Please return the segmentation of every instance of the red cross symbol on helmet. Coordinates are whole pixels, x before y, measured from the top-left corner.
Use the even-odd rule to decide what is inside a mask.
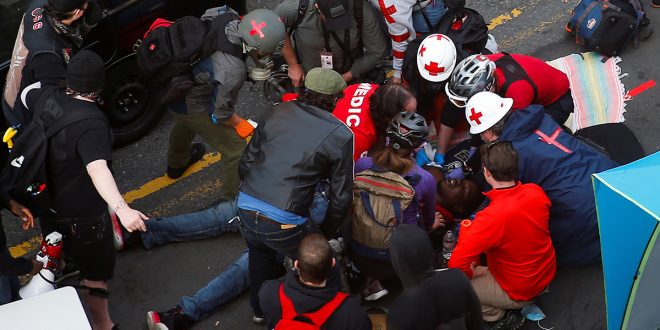
[[[440,34],[432,34],[424,39],[420,45],[417,55],[417,63],[419,72],[424,79],[434,82],[441,82],[448,79],[456,63],[456,49],[454,43],[447,36]]]
[[[480,119],[483,115],[480,111],[476,111],[474,107],[470,109],[471,113],[469,119],[479,125],[481,124],[481,120]]]
[[[263,21],[257,24],[255,20],[252,20],[251,23],[252,28],[250,31],[250,36],[255,36],[253,35],[258,34],[260,38],[264,38],[265,36],[262,30],[263,28],[267,26],[266,22]]]

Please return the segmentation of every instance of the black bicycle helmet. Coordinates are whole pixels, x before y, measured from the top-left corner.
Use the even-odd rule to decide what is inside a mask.
[[[468,99],[479,92],[490,91],[495,81],[494,75],[496,67],[493,61],[483,55],[477,54],[468,57],[461,61],[451,75],[449,83],[445,85],[445,90],[450,101],[455,105],[459,107],[464,107]]]
[[[414,149],[421,145],[429,135],[429,128],[424,117],[416,113],[410,112],[400,112],[392,120],[386,132],[386,136],[389,140],[388,145],[396,149],[403,147]]]

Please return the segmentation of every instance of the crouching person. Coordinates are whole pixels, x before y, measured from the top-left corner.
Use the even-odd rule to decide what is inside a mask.
[[[449,261],[449,268],[459,268],[469,277],[482,305],[483,317],[489,327],[495,329],[514,329],[522,325],[524,318],[519,312],[510,310],[522,308],[532,302],[538,295],[544,291],[555,276],[556,266],[555,254],[548,227],[549,213],[551,203],[541,188],[534,184],[524,184],[517,182],[518,170],[518,156],[509,141],[499,141],[482,146],[481,155],[485,178],[494,189],[484,194],[491,200],[489,206],[477,213],[472,225],[461,230],[458,244]],[[487,254],[488,267],[476,265],[481,253]]]
[[[100,92],[104,84],[105,72],[102,58],[90,51],[82,51],[72,58],[67,69],[65,89],[55,87],[39,88],[38,83],[28,86],[20,95],[26,107],[41,113],[41,117],[46,123],[54,121],[62,116],[76,117],[77,119],[53,135],[49,140],[46,167],[49,178],[50,199],[47,212],[40,218],[44,237],[56,230],[64,236],[63,249],[80,268],[82,283],[86,288],[83,297],[88,308],[93,329],[117,329],[109,316],[107,282],[112,276],[115,264],[115,252],[112,227],[108,207],[112,208],[128,231],[145,231],[145,215],[127,205],[119,191],[109,167],[112,156],[111,130],[107,119],[98,105]]]
[[[367,315],[361,308],[358,302],[344,293],[338,291],[337,287],[332,285],[326,285],[329,274],[336,262],[332,255],[332,250],[325,237],[319,234],[309,234],[301,242],[298,249],[298,256],[294,263],[297,274],[288,271],[283,282],[276,280],[266,281],[259,292],[259,302],[269,329],[300,329],[306,323],[311,323],[320,328],[331,330],[336,329],[371,329],[371,323]]]

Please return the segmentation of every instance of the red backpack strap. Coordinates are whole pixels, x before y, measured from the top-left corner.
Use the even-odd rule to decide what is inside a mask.
[[[327,320],[338,308],[348,296],[346,293],[341,292],[337,292],[336,296],[322,307],[315,312],[302,314],[320,328]]]
[[[279,291],[279,295],[280,303],[282,311],[281,319],[291,319],[295,318],[298,314],[295,309],[292,302],[286,295],[284,291],[284,283],[281,283]]]

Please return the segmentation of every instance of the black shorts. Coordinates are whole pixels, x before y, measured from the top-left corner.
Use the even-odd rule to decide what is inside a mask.
[[[59,218],[48,215],[43,217],[42,225],[44,237],[53,231],[57,231],[63,235],[63,251],[80,268],[80,278],[95,281],[106,281],[112,278],[115,265],[115,251],[112,227],[109,212],[105,212],[98,216],[74,218]]]

